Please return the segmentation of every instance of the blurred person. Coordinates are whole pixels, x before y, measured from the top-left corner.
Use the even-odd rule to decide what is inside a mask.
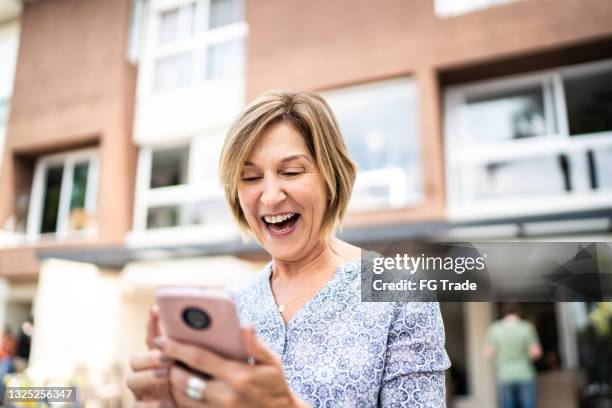
[[[13,366],[16,344],[16,342],[9,326],[5,326],[0,344],[0,401],[4,401],[5,387],[5,376],[13,371]]]
[[[535,408],[537,399],[536,380],[536,374],[533,362],[541,357],[542,351],[537,333],[533,325],[520,317],[520,306],[516,303],[507,303],[502,306],[502,319],[493,323],[488,332],[484,353],[487,358],[496,357],[496,367],[500,402],[501,408]]]
[[[347,208],[356,174],[356,169],[328,104],[314,93],[275,91],[262,94],[244,110],[231,127],[222,150],[219,173],[232,214],[243,232],[256,238],[272,259],[255,280],[233,292],[243,330],[243,343],[254,364],[227,360],[203,348],[161,337],[157,310],[150,311],[147,341],[150,351],[133,357],[128,383],[140,406],[218,407],[229,406],[292,407],[317,406],[445,407],[444,372],[450,365],[444,346],[444,330],[438,302],[362,303],[360,294],[362,254],[361,249],[335,238],[335,231]],[[198,396],[187,397],[187,386],[198,384]]]
[[[17,363],[18,360],[20,368],[18,371],[22,371],[27,365],[29,358],[31,346],[31,340],[33,332],[33,324],[32,319],[23,322],[20,326],[20,330],[17,342],[15,357]]]

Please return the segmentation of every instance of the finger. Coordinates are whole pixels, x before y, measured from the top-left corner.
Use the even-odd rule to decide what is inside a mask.
[[[134,372],[129,374],[126,381],[128,387],[134,394],[136,399],[144,401],[159,400],[168,400],[170,395],[169,384],[169,369],[164,367],[159,369]]]
[[[255,334],[254,328],[252,325],[248,325],[242,329],[243,341],[247,354],[255,359],[256,363],[275,365],[280,365],[281,361],[277,354],[273,351]]]
[[[201,399],[214,406],[225,406],[224,402],[228,401],[231,393],[231,390],[227,384],[223,380],[205,379],[206,386]],[[173,392],[180,392],[182,396],[190,399],[185,392],[187,388],[188,382],[192,376],[203,378],[178,366],[174,366],[170,372],[170,382]]]
[[[146,344],[149,349],[154,349],[153,341],[155,338],[161,336],[161,331],[159,315],[159,310],[157,305],[153,305],[149,312],[149,315],[147,323],[147,331]]]
[[[200,347],[179,342],[166,338],[161,337],[156,339],[153,343],[161,350],[163,355],[170,358],[181,362],[185,364],[196,371],[208,374],[216,378],[226,379],[236,370],[240,363],[220,357],[219,355]]]
[[[137,371],[150,369],[154,369],[163,367],[167,367],[171,365],[173,361],[167,357],[163,356],[160,350],[155,349],[150,351],[140,353],[133,356],[130,361],[130,364],[133,371]]]
[[[193,400],[185,394],[184,390],[174,389],[172,391],[172,396],[177,406],[181,408],[206,408],[213,407],[215,406],[205,400],[199,401]]]

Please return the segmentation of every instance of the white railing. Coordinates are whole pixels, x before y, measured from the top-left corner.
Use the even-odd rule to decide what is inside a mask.
[[[386,208],[399,208],[415,202],[421,199],[423,196],[419,193],[410,192],[406,170],[398,167],[390,167],[381,169],[364,171],[360,172],[356,179],[349,209],[359,211]],[[386,190],[386,194],[380,195],[374,195],[367,190],[377,189]]]

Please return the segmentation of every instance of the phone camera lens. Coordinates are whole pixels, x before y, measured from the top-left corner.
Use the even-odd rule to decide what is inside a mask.
[[[191,307],[184,310],[182,317],[186,324],[190,327],[197,330],[202,330],[207,328],[210,324],[210,319],[207,313],[201,309],[193,307]]]

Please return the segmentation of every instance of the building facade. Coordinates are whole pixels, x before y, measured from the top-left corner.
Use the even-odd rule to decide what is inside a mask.
[[[21,27],[18,34],[19,50],[11,86],[12,95],[6,121],[6,130],[0,178],[0,220],[3,247],[0,251],[0,272],[3,290],[0,302],[7,313],[1,316],[15,334],[21,322],[34,316],[35,324],[30,362],[34,377],[60,378],[72,375],[75,366],[86,365],[102,370],[115,352],[108,326],[114,327],[117,316],[112,301],[115,291],[114,281],[93,265],[80,267],[39,261],[35,253],[42,248],[91,248],[110,245],[122,245],[132,222],[133,193],[137,151],[131,140],[137,68],[127,59],[127,43],[131,13],[131,2],[122,0],[105,2],[51,1],[13,2],[20,11],[15,17]],[[4,57],[1,70],[6,70]]]
[[[368,2],[351,0],[295,2],[263,0],[117,0],[112,3],[69,0],[42,0],[26,4],[21,16],[21,39],[0,180],[0,219],[12,240],[0,252],[0,270],[8,289],[25,281],[36,289],[35,319],[71,323],[87,321],[85,314],[67,314],[59,297],[90,306],[87,313],[101,312],[96,303],[107,298],[105,340],[96,343],[104,355],[124,366],[129,354],[142,347],[143,322],[156,285],[171,283],[220,286],[243,279],[261,266],[266,257],[254,244],[243,244],[229,216],[217,181],[216,166],[222,140],[233,118],[248,101],[270,88],[319,90],[331,104],[360,172],[342,234],[349,241],[374,249],[417,238],[460,239],[609,241],[612,207],[612,5],[606,0],[433,0]],[[488,325],[498,314],[496,305],[484,303],[443,304],[453,368],[449,374],[449,392],[456,407],[493,406],[495,399],[495,383],[490,364],[480,357]],[[542,402],[559,406],[556,397],[576,407],[579,394],[576,371],[582,367],[578,332],[592,304],[525,305],[526,313],[537,324],[548,359],[539,366]],[[45,351],[68,346],[70,341],[40,332],[35,344],[39,366],[53,366]],[[69,285],[96,296],[71,299]],[[102,370],[102,362],[86,360],[90,367]],[[76,352],[73,366],[84,360]]]

